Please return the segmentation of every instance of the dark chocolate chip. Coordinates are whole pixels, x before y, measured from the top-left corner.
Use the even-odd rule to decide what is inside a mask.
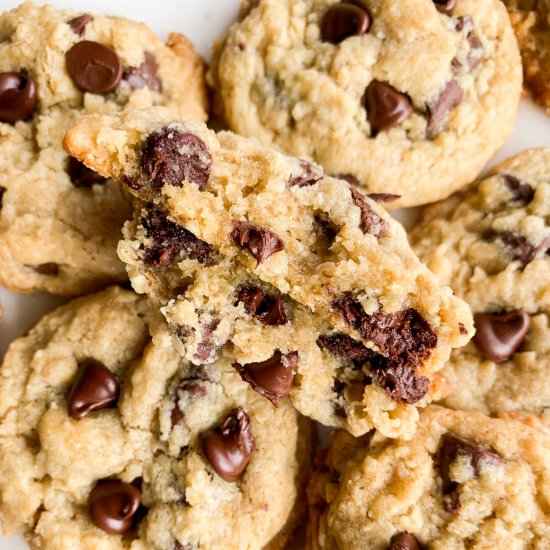
[[[93,16],[89,14],[84,14],[71,19],[67,23],[71,28],[76,35],[82,36],[84,32],[87,25],[94,20]]]
[[[141,221],[147,236],[153,242],[142,249],[142,259],[147,267],[160,267],[169,265],[173,259],[179,256],[197,260],[200,263],[205,263],[215,254],[212,247],[181,226],[169,220],[159,211],[151,209]]]
[[[364,196],[352,187],[350,187],[352,198],[354,203],[361,211],[361,228],[364,233],[371,234],[379,238],[386,236],[389,229],[389,223],[377,214],[369,204]]]
[[[263,228],[255,226],[245,221],[234,221],[234,227],[231,236],[234,242],[242,248],[247,248],[251,254],[257,261],[256,266],[257,267],[273,254],[282,251],[285,247],[281,238],[273,232]]]
[[[161,82],[158,76],[158,66],[154,56],[149,52],[144,52],[144,60],[139,67],[131,67],[125,70],[122,78],[129,84],[130,88],[134,90],[146,87],[154,91],[161,91],[162,87]]]
[[[389,550],[421,550],[421,547],[416,538],[411,534],[406,532],[402,532],[395,535],[391,538]]]
[[[367,33],[371,24],[371,19],[367,11],[361,6],[348,2],[341,2],[331,6],[324,15],[321,27],[321,35],[323,40],[335,44],[337,44],[352,36],[360,36]]]
[[[135,515],[141,503],[141,491],[132,484],[116,480],[106,480],[98,483],[89,495],[88,504],[89,513],[93,522],[97,527],[110,534],[120,534],[128,532],[131,529],[135,519]]]
[[[346,181],[351,185],[359,187],[361,186],[361,184],[357,177],[351,174],[338,173],[333,175],[334,178],[340,179]]]
[[[393,202],[400,199],[401,195],[385,193],[372,193],[365,195],[370,199],[378,203],[388,203]]]
[[[289,179],[289,186],[294,187],[292,186],[303,187],[312,185],[324,177],[324,172],[322,168],[317,165],[301,159],[299,159],[297,168],[291,175]]]
[[[202,380],[196,379],[189,379],[181,382],[178,387],[184,392],[188,393],[195,396],[203,397],[207,395],[207,389]]]
[[[538,245],[534,245],[527,240],[524,236],[515,234],[509,231],[501,231],[490,229],[483,234],[483,239],[490,241],[499,240],[511,250],[512,254],[512,259],[519,261],[522,267],[526,266],[536,258],[538,254],[546,252],[550,244],[550,237],[545,239]]]
[[[456,6],[456,0],[434,0],[434,3],[438,11],[442,13],[450,13]]]
[[[252,434],[249,418],[243,409],[239,407],[231,411],[219,428],[204,433],[201,438],[204,454],[212,467],[221,478],[228,482],[235,482],[246,469],[255,446],[255,440]]]
[[[209,179],[212,167],[212,157],[209,149],[205,142],[193,133],[183,132],[173,128],[165,127],[148,136],[142,148],[141,168],[149,177],[155,187],[160,188],[167,184],[180,187],[187,181],[196,185],[200,190],[204,189]]]
[[[14,123],[18,121],[23,121],[29,119],[32,115],[36,107],[38,99],[36,85],[34,80],[23,72],[2,72],[0,75],[0,122]]]
[[[274,300],[265,295],[260,288],[249,287],[242,289],[238,292],[237,298],[238,302],[244,303],[245,310],[248,314],[262,323],[267,326],[279,326],[288,323],[288,318],[282,304],[280,292]]]
[[[468,43],[471,49],[467,56],[467,60],[468,66],[471,71],[475,70],[478,66],[482,63],[485,52],[482,44],[477,34],[473,30],[468,34],[467,39]]]
[[[242,365],[234,362],[233,366],[240,375],[242,379],[250,384],[254,390],[268,399],[274,406],[278,406],[280,399],[288,395],[291,391],[295,373],[299,358],[298,353],[294,351],[284,355],[279,351],[276,351],[272,357],[266,361]]]
[[[462,102],[464,95],[464,91],[455,80],[450,80],[444,87],[435,101],[428,106],[427,113],[428,118],[427,125],[427,135],[431,138],[435,137],[441,131],[448,114],[457,106]]]
[[[513,200],[519,202],[524,205],[528,204],[534,199],[535,190],[528,184],[516,177],[508,174],[500,174],[509,190],[512,192]]]
[[[213,334],[217,328],[221,321],[219,318],[215,318],[201,326],[200,340],[197,345],[197,350],[194,356],[196,359],[203,363],[207,363],[213,361],[215,358],[218,348],[213,339]]]
[[[122,63],[115,51],[108,46],[92,41],[85,40],[75,44],[66,52],[66,67],[75,84],[81,91],[104,95],[113,91],[119,83],[122,77]]]
[[[391,86],[380,81],[374,80],[369,85],[366,90],[364,101],[367,112],[367,117],[371,127],[371,132],[373,136],[384,130],[391,128],[398,125],[410,117],[413,113],[413,109],[411,101],[407,95],[399,92]]]
[[[463,323],[459,323],[459,331],[461,335],[466,335],[468,334],[468,330],[467,329]]]
[[[331,334],[320,335],[317,340],[317,344],[320,348],[325,350],[332,355],[338,358],[347,364],[350,364],[359,369],[366,363],[373,359],[377,354],[353,338],[343,333],[335,333]]]
[[[37,273],[41,275],[50,276],[57,276],[59,273],[59,264],[52,262],[48,262],[50,263],[45,263],[33,266],[29,265],[27,267],[31,268]]]
[[[68,408],[70,416],[75,419],[79,420],[83,418],[93,411],[103,409],[112,406],[118,399],[120,388],[117,380],[110,370],[101,363],[93,359],[87,359],[79,364],[79,369],[73,382],[68,398]]]
[[[173,408],[171,412],[171,423],[172,427],[174,427],[182,423],[184,418],[184,415],[178,405],[177,400],[176,401]]]
[[[526,336],[530,326],[530,317],[528,313],[518,310],[514,310],[507,313],[500,314],[478,313],[474,315],[476,331],[473,342],[483,356],[485,358],[498,363],[506,362],[519,348],[522,344]]]
[[[73,157],[69,157],[67,171],[71,180],[75,187],[80,188],[88,188],[98,184],[103,184],[108,180],[95,172]]]

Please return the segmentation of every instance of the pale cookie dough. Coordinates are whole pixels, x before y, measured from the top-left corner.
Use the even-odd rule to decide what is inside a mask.
[[[309,462],[309,429],[285,399],[277,410],[240,379],[225,356],[211,366],[193,367],[170,346],[170,337],[158,334],[154,344],[149,340],[147,301],[131,292],[114,288],[70,303],[44,318],[34,329],[11,345],[0,370],[0,521],[5,534],[22,531],[32,548],[63,550],[86,549],[179,550],[183,549],[261,548],[280,532],[289,534],[289,520],[296,521],[303,495],[294,506]],[[229,415],[228,434],[216,430]],[[129,502],[127,514],[122,512],[124,502]]]
[[[204,64],[185,37],[173,33],[165,45],[143,24],[113,17],[94,16],[26,3],[0,16],[0,193],[1,197],[0,230],[0,283],[12,290],[26,292],[45,290],[56,294],[69,295],[84,293],[126,278],[123,264],[117,258],[116,247],[122,225],[131,215],[128,199],[116,184],[72,166],[61,147],[61,141],[66,130],[80,113],[113,112],[127,107],[142,108],[158,105],[167,106],[183,117],[202,121],[206,119],[206,96],[203,78]],[[78,47],[95,42],[95,50],[79,52]],[[104,86],[109,77],[116,88],[107,92]],[[107,63],[105,72],[94,73],[94,67]],[[69,70],[68,51],[77,54]],[[18,93],[13,90],[14,80],[22,88]],[[83,87],[97,91],[82,92]]]
[[[457,411],[431,406],[422,412],[417,431],[411,441],[389,440],[377,433],[356,440],[343,431],[333,434],[326,458],[322,458],[308,490],[310,507],[310,549],[426,550],[487,550],[491,549],[530,550],[546,550],[550,543],[550,439],[548,435],[514,421],[488,418],[480,413]]]
[[[88,166],[119,181],[142,202],[133,223],[127,224],[120,251],[135,289],[150,296],[157,312],[161,307],[182,352],[191,362],[211,362],[225,345],[237,356],[239,372],[273,400],[292,391],[295,376],[294,402],[304,413],[330,425],[342,426],[358,435],[375,426],[389,435],[409,433],[418,414],[413,404],[422,405],[441,390],[437,373],[454,347],[465,345],[472,330],[469,308],[436,283],[436,279],[411,252],[403,228],[373,201],[351,189],[347,183],[323,175],[321,168],[229,133],[215,134],[199,124],[179,122],[166,110],[156,109],[107,117],[85,117],[65,137],[65,148]],[[253,291],[257,295],[241,298],[240,293]]]
[[[384,0],[357,0],[348,3],[335,0],[262,0],[247,3],[243,19],[232,27],[227,38],[216,46],[209,80],[217,95],[217,105],[231,130],[323,165],[327,173],[350,179],[370,192],[399,194],[402,198],[388,205],[392,208],[424,204],[442,199],[472,181],[508,137],[514,125],[521,93],[522,71],[517,44],[504,5],[498,0],[463,0],[457,1],[401,0],[398,4]]]
[[[426,208],[411,235],[411,240],[415,250],[444,284],[448,285],[472,307],[478,330],[474,342],[452,353],[451,359],[442,372],[452,385],[452,391],[444,404],[457,409],[477,409],[492,415],[511,414],[532,422],[540,421],[550,428],[550,149],[534,149],[522,153],[495,167],[483,181],[441,203]],[[490,318],[485,314],[497,314]]]

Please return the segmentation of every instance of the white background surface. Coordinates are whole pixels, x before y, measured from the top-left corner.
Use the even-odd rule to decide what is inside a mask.
[[[193,41],[199,52],[208,59],[212,42],[218,37],[223,36],[229,25],[235,20],[238,10],[239,0],[67,0],[51,0],[50,2],[60,7],[100,14],[114,14],[146,22],[164,39],[170,31],[181,32]],[[63,302],[59,299],[44,295],[29,297],[13,294],[0,287],[0,302],[4,308],[4,322],[0,332],[0,357],[4,354],[6,348],[11,340],[25,333],[43,314]],[[513,136],[491,163],[492,164],[529,147],[550,146],[550,118],[528,100],[524,99]],[[4,538],[0,533],[0,550],[22,550],[28,548],[21,537]],[[0,12],[20,4],[18,0],[0,0]]]

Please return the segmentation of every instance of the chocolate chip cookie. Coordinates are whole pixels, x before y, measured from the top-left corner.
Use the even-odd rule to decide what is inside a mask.
[[[462,349],[453,351],[450,361],[443,371],[452,386],[452,391],[445,404],[458,409],[474,408],[493,415],[514,414],[535,422],[533,415],[550,427],[550,386],[547,379],[550,366],[550,149],[535,149],[524,152],[494,168],[487,178],[473,185],[470,189],[443,202],[426,208],[418,225],[410,236],[416,251],[443,283],[450,285],[457,294],[468,302],[473,310],[477,333],[472,342]]]
[[[64,138],[67,151],[91,168],[120,182],[140,200],[134,221],[128,224],[118,253],[127,264],[134,289],[149,295],[174,334],[175,344],[187,359],[197,364],[209,363],[229,349],[235,357],[234,367],[250,385],[274,404],[289,392],[300,411],[328,425],[345,427],[359,436],[374,426],[392,435],[409,433],[417,417],[416,405],[423,406],[441,391],[437,372],[447,359],[451,348],[466,344],[472,329],[470,311],[420,263],[409,248],[404,230],[377,204],[342,181],[324,176],[321,167],[286,155],[230,133],[215,134],[200,124],[180,122],[163,109],[83,118]]]
[[[308,426],[301,421],[287,399],[280,402],[277,410],[239,378],[228,359],[221,356],[214,365],[193,366],[166,343],[171,339],[159,333],[152,344],[148,331],[149,315],[145,299],[114,286],[104,292],[69,303],[43,319],[34,329],[11,345],[0,370],[0,522],[5,533],[22,531],[32,547],[50,549],[102,548],[119,549],[140,548],[170,550],[180,549],[261,548],[299,517],[299,504],[292,510],[308,464],[309,445]]]
[[[417,431],[410,441],[388,440],[378,433],[356,439],[342,431],[334,434],[326,457],[320,457],[318,469],[309,487],[310,517],[310,548],[392,550],[485,548],[546,549],[550,538],[548,515],[550,463],[550,436],[511,420],[491,419],[478,412],[455,411],[432,406],[422,412]]]
[[[523,62],[525,85],[532,95],[533,99],[550,111],[550,2],[546,0],[503,0],[509,11],[511,21],[518,40]]]
[[[498,0],[463,0],[457,1],[403,0],[398,5],[382,0],[262,0],[251,4],[242,21],[234,25],[225,41],[217,46],[209,78],[217,94],[217,103],[231,130],[323,165],[328,173],[351,180],[371,192],[399,195],[398,200],[387,205],[391,208],[424,204],[444,198],[473,180],[508,136],[514,124],[521,91],[521,62],[516,42],[504,5]]]
[[[49,6],[38,7],[27,1],[16,9],[0,15],[0,194],[2,200],[0,218],[0,283],[12,290],[27,292],[42,290],[65,295],[78,294],[126,279],[124,267],[115,254],[122,224],[131,216],[127,198],[118,185],[98,175],[64,153],[60,144],[64,133],[80,113],[111,112],[128,107],[138,108],[164,104],[185,118],[205,120],[205,93],[203,81],[203,64],[190,43],[181,35],[171,34],[167,44],[162,43],[145,25],[113,17],[101,17],[59,10]]]

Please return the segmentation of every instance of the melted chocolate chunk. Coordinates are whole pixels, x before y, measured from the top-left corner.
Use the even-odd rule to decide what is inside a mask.
[[[108,180],[87,167],[82,163],[73,157],[69,157],[67,171],[74,186],[78,188],[89,188],[96,184],[100,185],[105,183]]]
[[[257,262],[256,267],[257,267],[273,254],[282,251],[285,247],[281,238],[273,232],[263,228],[255,226],[245,221],[234,221],[234,227],[231,236],[234,242],[242,248],[247,248]]]
[[[411,534],[406,532],[402,532],[395,535],[391,538],[389,550],[421,550],[421,547],[416,538]]]
[[[151,209],[141,221],[149,239],[153,240],[152,244],[142,247],[142,259],[147,267],[161,267],[169,265],[173,259],[179,256],[195,259],[200,263],[206,263],[214,255],[214,250],[210,245],[199,239],[186,229],[168,219],[159,211]]]
[[[197,185],[200,190],[204,189],[210,176],[213,160],[209,149],[204,141],[194,134],[180,131],[174,128],[166,127],[149,135],[143,144],[142,151],[141,168],[149,177],[155,187],[161,188],[166,184],[181,187],[187,181]]]
[[[289,179],[289,186],[294,187],[292,186],[303,187],[313,185],[324,176],[324,171],[320,166],[300,159],[296,170],[291,175]]]
[[[324,15],[321,27],[321,35],[323,40],[335,44],[337,44],[352,36],[360,36],[367,33],[371,24],[371,19],[368,13],[363,6],[348,2],[341,2],[331,6]]]
[[[379,238],[386,236],[389,229],[389,223],[377,214],[368,203],[363,195],[352,187],[350,187],[352,198],[354,203],[361,211],[361,230],[365,233],[371,234]]]
[[[154,56],[149,52],[144,52],[144,61],[137,67],[130,67],[124,71],[123,78],[129,85],[132,90],[134,90],[146,87],[154,91],[161,91],[162,87],[161,82],[158,76],[158,66]]]
[[[461,103],[464,97],[464,91],[455,80],[450,80],[442,90],[437,98],[432,104],[428,106],[427,113],[428,118],[427,127],[427,133],[428,137],[432,138],[442,131],[443,126],[448,114],[457,106]]]
[[[535,191],[530,185],[522,181],[514,176],[507,174],[500,174],[509,190],[511,191],[514,201],[517,201],[524,205],[528,204],[532,201],[534,197]]]
[[[530,317],[528,313],[518,310],[514,310],[507,313],[500,314],[480,313],[475,314],[474,318],[476,330],[473,342],[483,356],[485,358],[498,363],[502,363],[510,359],[515,352],[520,348],[528,332],[530,325]]]
[[[219,318],[215,318],[202,326],[201,333],[201,340],[197,345],[197,350],[194,357],[198,360],[204,363],[210,362],[215,358],[218,348],[213,339],[213,334],[221,321]]]
[[[492,241],[499,240],[511,250],[513,260],[519,261],[523,268],[536,258],[538,254],[546,252],[550,245],[550,238],[545,239],[538,245],[534,245],[527,240],[524,236],[517,235],[509,231],[501,231],[490,229],[483,234],[483,238],[488,241]]]
[[[476,477],[481,474],[481,468],[482,464],[497,466],[504,462],[499,455],[453,433],[449,432],[443,435],[438,457],[438,466],[442,482],[443,504],[448,513],[456,514],[460,507],[459,496],[457,492],[459,484],[451,480],[450,475],[450,469],[452,464],[460,457],[466,457],[470,462]]]
[[[373,136],[384,130],[391,128],[398,125],[410,117],[413,113],[413,108],[410,98],[405,94],[399,92],[388,84],[373,79],[367,88],[365,95],[364,101],[367,112],[367,117],[371,127],[371,132]]]
[[[67,23],[71,28],[76,35],[82,36],[84,32],[87,25],[94,20],[93,16],[89,14],[84,14],[71,19]]]
[[[282,304],[280,292],[275,299],[271,299],[264,294],[261,289],[251,287],[242,289],[238,293],[237,298],[238,302],[242,302],[248,314],[262,323],[267,326],[279,326],[284,325],[288,322],[288,318]]]
[[[370,199],[378,203],[388,203],[393,202],[400,199],[401,195],[385,193],[372,193],[365,195]]]
[[[243,409],[239,407],[230,412],[219,428],[204,433],[201,438],[204,454],[212,467],[221,478],[228,482],[235,482],[245,470],[255,446],[255,440],[252,434],[250,421]]]
[[[317,340],[317,344],[320,348],[325,350],[332,355],[338,358],[347,364],[353,365],[356,369],[360,369],[364,364],[372,360],[377,354],[353,338],[343,333],[334,333],[330,334],[320,335]]]
[[[266,361],[242,365],[234,362],[233,366],[240,375],[242,379],[250,384],[254,390],[268,399],[274,406],[278,406],[280,399],[288,395],[291,391],[294,377],[299,358],[298,353],[294,352],[283,355],[280,351],[276,351],[272,357]]]
[[[58,264],[53,262],[45,263],[33,266],[28,265],[27,267],[31,268],[37,273],[41,275],[50,276],[55,276],[59,275],[60,268]]]
[[[37,89],[35,81],[23,71],[21,72],[4,72],[0,73],[0,122],[13,123],[26,120],[30,118],[34,112],[38,101]]]

